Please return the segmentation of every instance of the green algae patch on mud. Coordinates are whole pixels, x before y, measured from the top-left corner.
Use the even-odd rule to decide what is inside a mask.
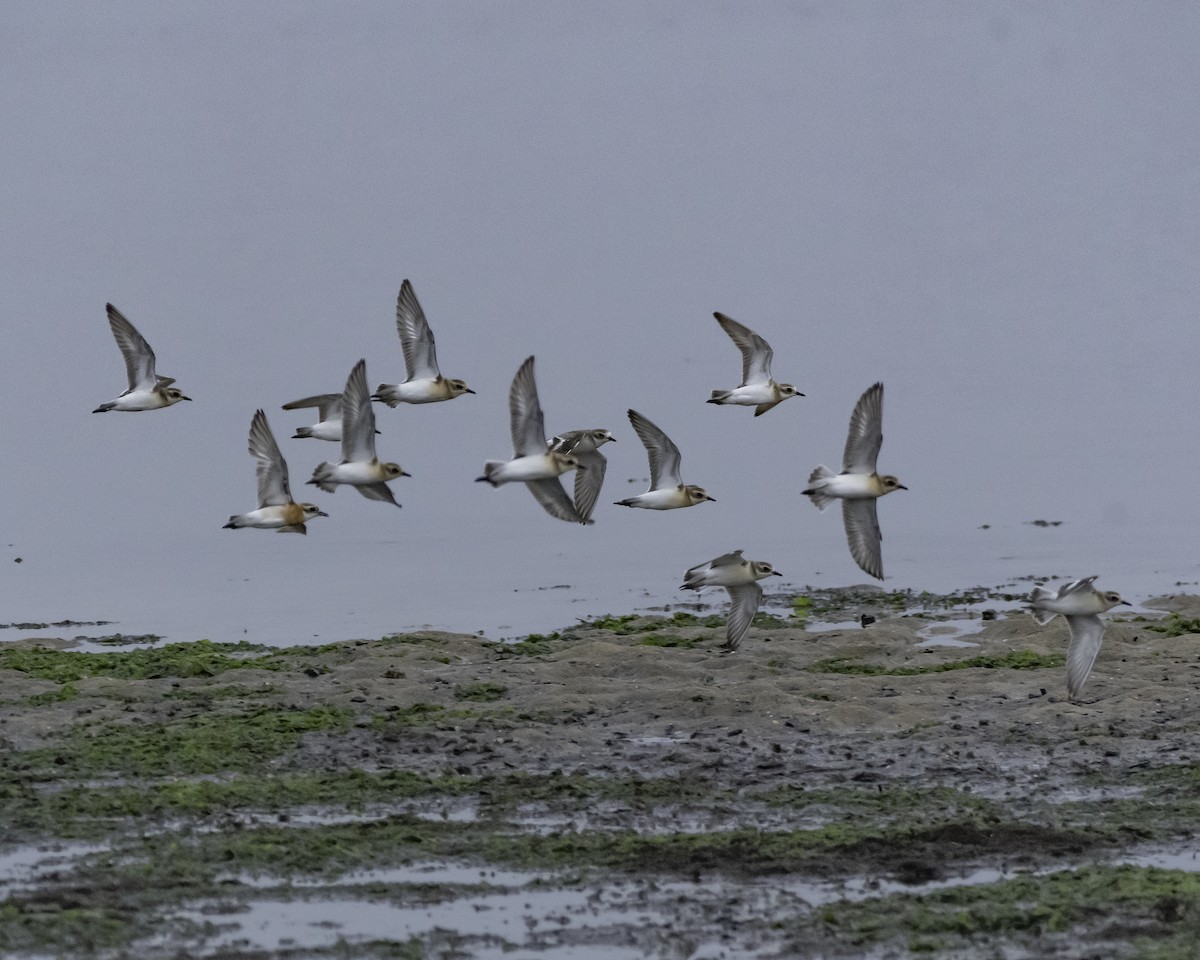
[[[206,640],[143,649],[97,653],[59,650],[43,646],[0,648],[0,669],[14,670],[35,678],[63,683],[76,681],[88,677],[109,677],[134,680],[173,677],[186,678],[215,676],[228,670],[245,668],[278,669],[278,657],[260,655],[264,648],[247,643],[214,643]]]
[[[953,887],[921,895],[897,895],[853,903],[842,901],[822,908],[797,924],[823,941],[822,933],[839,942],[903,944],[909,951],[955,957],[972,947],[986,942],[991,956],[1007,955],[1006,946],[1016,949],[1044,943],[1047,935],[1068,935],[1071,941],[1101,952],[1086,955],[1186,960],[1195,956],[1195,944],[1200,941],[1200,878],[1195,873],[1129,866],[1097,866],[1004,880],[988,884]],[[813,938],[803,933],[793,939],[796,946],[814,947]],[[1132,941],[1133,951],[1120,950],[1116,945]]]
[[[86,956],[127,945],[138,932],[136,911],[117,904],[89,904],[86,899],[46,901],[30,896],[10,898],[0,903],[0,953],[6,956],[53,951],[59,956]]]
[[[55,745],[19,753],[5,759],[4,766],[14,766],[26,775],[45,779],[106,774],[136,777],[217,773],[230,770],[257,770],[295,748],[304,734],[321,731],[345,731],[355,719],[350,710],[321,707],[304,710],[289,710],[264,707],[247,712],[221,714],[201,713],[164,722],[136,723],[108,723],[96,729],[85,725],[75,727]]]
[[[984,655],[963,659],[909,666],[889,666],[848,657],[830,658],[819,660],[804,668],[810,672],[821,673],[874,676],[914,676],[968,669],[1041,669],[1062,667],[1065,663],[1065,656],[1061,654],[1041,654],[1027,649],[996,655]]]
[[[549,635],[531,634],[519,641],[510,643],[504,642],[485,642],[481,645],[491,655],[500,660],[544,656],[566,647],[567,639],[557,632]]]
[[[1174,611],[1161,620],[1145,623],[1145,629],[1163,634],[1167,637],[1173,638],[1182,636],[1200,634],[1200,618],[1186,618]]]
[[[493,702],[503,699],[509,691],[505,685],[488,681],[483,681],[459,685],[454,688],[454,699],[483,702]]]
[[[341,815],[377,808],[392,809],[405,802],[427,800],[431,804],[464,798],[475,798],[482,816],[495,817],[535,803],[560,815],[573,815],[593,809],[597,802],[615,801],[630,809],[649,811],[662,804],[733,802],[736,795],[714,792],[712,785],[700,780],[595,778],[581,775],[515,773],[504,776],[425,775],[399,770],[371,772],[357,769],[303,773],[260,773],[212,778],[170,779],[130,786],[74,786],[46,791],[30,783],[0,784],[0,815],[9,839],[99,839],[119,834],[123,823],[140,831],[148,821],[209,818],[248,812],[285,817],[300,811]]]
[[[459,777],[429,777],[404,771],[367,772],[357,769],[306,774],[248,775],[222,779],[192,779],[160,781],[137,786],[77,787],[47,791],[25,784],[0,787],[0,818],[6,825],[10,837],[91,839],[112,835],[124,820],[134,818],[141,827],[147,819],[205,818],[240,812],[259,812],[283,817],[299,810],[358,812],[373,804],[393,804],[422,796],[453,797],[472,791],[477,781]]]
[[[339,876],[351,871],[428,860],[499,864],[530,869],[575,872],[591,868],[654,876],[711,874],[732,877],[754,877],[804,873],[811,876],[851,876],[865,868],[930,880],[948,865],[999,855],[1035,858],[1080,853],[1104,842],[1098,836],[1017,822],[983,824],[961,820],[920,828],[847,822],[806,830],[762,830],[746,828],[715,832],[645,835],[637,832],[587,830],[545,834],[514,832],[506,822],[446,823],[404,814],[365,821],[303,826],[262,826],[234,832],[147,836],[119,850],[92,858],[84,877],[100,872],[117,882],[156,886],[166,883],[168,873],[178,883],[210,883],[233,863],[239,871],[259,875]]]
[[[955,820],[933,826],[880,825],[856,820],[809,829],[791,830],[738,829],[706,833],[676,833],[656,835],[595,831],[519,836],[493,832],[459,848],[460,837],[441,850],[443,856],[469,856],[472,849],[481,852],[487,859],[530,868],[575,870],[586,866],[646,874],[713,874],[729,876],[767,876],[802,873],[815,876],[852,875],[864,867],[911,875],[914,864],[924,864],[917,869],[935,875],[951,862],[970,862],[981,857],[1024,853],[1033,858],[1089,849],[1106,842],[1100,835],[1081,831],[1065,831],[1019,822],[978,823],[970,820]]]
[[[25,704],[31,707],[38,707],[54,703],[70,701],[78,697],[78,688],[72,683],[63,683],[56,688],[32,695],[25,699]]]

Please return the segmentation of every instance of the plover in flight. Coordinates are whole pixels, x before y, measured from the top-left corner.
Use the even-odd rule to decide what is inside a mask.
[[[372,398],[393,407],[400,403],[426,403],[449,400],[466,393],[475,393],[462,380],[443,378],[437,363],[434,337],[409,280],[405,279],[398,295],[396,311],[396,323],[404,354],[407,380],[398,384],[380,384]]]
[[[287,466],[268,424],[264,411],[259,408],[252,418],[249,434],[249,452],[255,458],[259,508],[230,518],[223,528],[236,529],[247,527],[274,529],[281,533],[295,533],[306,534],[306,522],[316,516],[329,516],[313,504],[294,502],[290,492]]]
[[[716,312],[714,316],[742,353],[743,361],[742,384],[732,390],[713,390],[707,402],[720,405],[730,404],[755,406],[755,416],[761,415],[788,398],[795,396],[805,396],[791,385],[778,383],[771,377],[772,348],[761,336],[724,314]]]
[[[699,486],[683,484],[680,473],[681,456],[678,447],[661,429],[635,410],[629,409],[627,413],[631,424],[646,448],[651,475],[650,487],[647,492],[615,502],[619,505],[657,510],[675,509],[715,500]]]
[[[884,579],[881,552],[881,534],[877,518],[876,499],[896,490],[907,490],[895,476],[876,474],[876,463],[882,440],[883,383],[875,383],[859,398],[852,415],[844,452],[842,473],[836,474],[821,464],[811,474],[804,493],[822,511],[837,499],[842,499],[844,524],[851,554],[863,571],[879,579]]]
[[[575,456],[582,468],[576,471],[574,487],[574,506],[583,521],[587,522],[591,518],[606,472],[607,460],[597,448],[616,439],[607,429],[569,431],[555,436],[549,443],[549,452]]]
[[[736,550],[686,571],[681,589],[699,590],[706,586],[720,586],[726,588],[731,600],[727,623],[725,650],[734,651],[744,636],[761,603],[763,592],[757,581],[770,576],[783,576],[768,562],[743,560],[742,550]]]
[[[113,401],[100,404],[93,412],[124,411],[142,411],[166,407],[183,400],[192,400],[172,385],[176,382],[173,378],[158,376],[155,371],[155,354],[145,339],[123,315],[111,304],[107,304],[106,309],[111,330],[125,361],[129,387]]]
[[[342,394],[320,394],[287,403],[282,406],[283,411],[317,407],[318,411],[318,422],[311,426],[298,427],[292,439],[305,438],[312,438],[329,441],[340,442],[342,438]]]
[[[486,461],[483,476],[476,478],[480,482],[488,482],[494,487],[511,482],[523,482],[546,511],[556,518],[578,523],[587,523],[566,494],[559,479],[561,474],[573,469],[585,469],[575,455],[550,450],[545,438],[543,413],[539,402],[534,374],[534,357],[530,356],[522,364],[514,378],[509,393],[510,425],[514,454],[510,461]]]
[[[380,462],[375,451],[375,420],[366,383],[365,360],[360,359],[349,376],[342,398],[343,435],[341,441],[342,460],[336,464],[325,462],[318,464],[309,482],[328,492],[335,492],[337,484],[350,484],[366,498],[386,502],[399,506],[386,482],[402,476],[410,476],[395,462]]]
[[[1046,624],[1056,615],[1062,615],[1067,622],[1070,634],[1067,658],[1067,682],[1068,696],[1071,701],[1077,700],[1096,659],[1102,643],[1105,626],[1099,615],[1118,605],[1129,605],[1118,593],[1111,591],[1097,591],[1093,585],[1096,575],[1067,583],[1055,593],[1041,586],[1035,586],[1029,597],[1032,614],[1039,624]]]

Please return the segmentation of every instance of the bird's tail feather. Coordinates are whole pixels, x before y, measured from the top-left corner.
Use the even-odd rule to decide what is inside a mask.
[[[320,489],[326,492],[336,492],[336,484],[328,482],[332,474],[334,469],[333,465],[328,462],[321,462],[314,470],[313,477],[307,482],[315,485]]]
[[[823,511],[837,498],[826,495],[822,491],[826,481],[837,475],[823,465],[818,465],[810,475],[807,488],[803,491],[803,495],[809,496],[814,504],[819,510]]]

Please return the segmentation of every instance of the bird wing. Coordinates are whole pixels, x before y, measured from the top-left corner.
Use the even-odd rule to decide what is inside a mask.
[[[726,648],[731,650],[736,648],[746,633],[760,605],[763,593],[758,583],[750,583],[726,588],[731,600],[731,605],[727,619]]]
[[[319,412],[319,419],[323,421],[340,416],[343,394],[320,394],[287,403],[281,407],[285,410],[290,410],[317,407]]]
[[[742,550],[739,550],[720,556],[708,562],[689,568],[685,573],[682,589],[699,589],[706,585],[707,574],[715,567],[742,564]]]
[[[558,478],[544,478],[537,480],[529,481],[525,484],[534,497],[551,516],[568,522],[583,523],[589,522],[576,510]]]
[[[1067,656],[1067,681],[1068,695],[1071,700],[1077,699],[1092,668],[1099,652],[1104,634],[1104,624],[1097,615],[1084,615],[1082,616],[1066,616],[1071,636]]]
[[[714,559],[704,566],[711,568],[733,565],[739,565],[743,563],[743,550],[739,549],[720,556]]]
[[[682,484],[681,475],[681,457],[679,449],[661,429],[635,410],[629,409],[627,414],[632,426],[646,448],[651,474],[651,490],[677,487]]]
[[[1051,621],[1058,613],[1038,607],[1031,607],[1029,611],[1038,625],[1045,625]]]
[[[358,485],[353,486],[361,495],[368,499],[378,501],[390,503],[398,507],[402,507],[395,499],[393,494],[389,487],[383,482]]]
[[[883,580],[881,549],[881,533],[878,523],[875,498],[866,499],[843,499],[843,518],[850,552],[861,569],[871,576]]]
[[[518,370],[511,385],[509,396],[511,434],[516,458],[546,451],[544,420],[538,397],[534,373],[534,356],[529,356]]]
[[[865,391],[859,399],[851,416],[848,435],[843,458],[843,472],[857,474],[870,474],[875,472],[877,459],[882,442],[883,384],[877,382]]]
[[[741,352],[743,357],[743,365],[742,386],[768,383],[771,379],[770,369],[773,356],[772,348],[761,336],[724,314],[717,312],[713,315]]]
[[[607,466],[607,461],[603,454],[595,451],[574,454],[583,468],[575,471],[574,488],[574,507],[583,522],[590,519],[600,492]]]
[[[107,304],[106,309],[111,330],[125,361],[130,392],[136,389],[150,389],[160,384],[160,379],[155,376],[155,354],[145,339],[118,309],[111,304]],[[175,381],[170,378],[160,378],[168,384]]]
[[[407,379],[436,379],[440,377],[435,350],[435,339],[409,280],[404,279],[397,299],[396,322],[404,353]]]
[[[282,505],[292,502],[289,483],[287,466],[267,421],[264,411],[260,408],[253,416],[249,433],[249,452],[255,459],[259,507]]]
[[[585,435],[586,431],[580,430],[575,430],[556,435],[546,443],[549,450],[566,454],[573,454]]]
[[[375,459],[375,421],[366,379],[365,359],[360,359],[351,372],[342,396],[343,426],[341,446],[343,462],[356,461],[367,461]]]
[[[1069,595],[1083,591],[1094,590],[1093,584],[1099,575],[1095,575],[1090,577],[1084,578],[1069,582],[1060,588],[1055,597],[1060,600]]]

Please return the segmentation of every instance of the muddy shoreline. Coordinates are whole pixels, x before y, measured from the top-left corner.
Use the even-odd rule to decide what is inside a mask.
[[[51,640],[0,645],[0,799],[6,831],[0,847],[0,948],[6,956],[291,958],[361,956],[429,958],[554,957],[1185,957],[1200,936],[1195,826],[1200,809],[1198,598],[1161,602],[1168,618],[1114,620],[1081,704],[1067,702],[1062,673],[1067,631],[1061,621],[1041,627],[1016,610],[968,625],[942,623],[935,609],[891,611],[877,603],[868,626],[810,632],[797,617],[760,617],[736,654],[722,656],[720,619],[689,614],[605,618],[512,645],[432,632],[316,647],[272,648],[216,643],[121,647],[86,655]]]

